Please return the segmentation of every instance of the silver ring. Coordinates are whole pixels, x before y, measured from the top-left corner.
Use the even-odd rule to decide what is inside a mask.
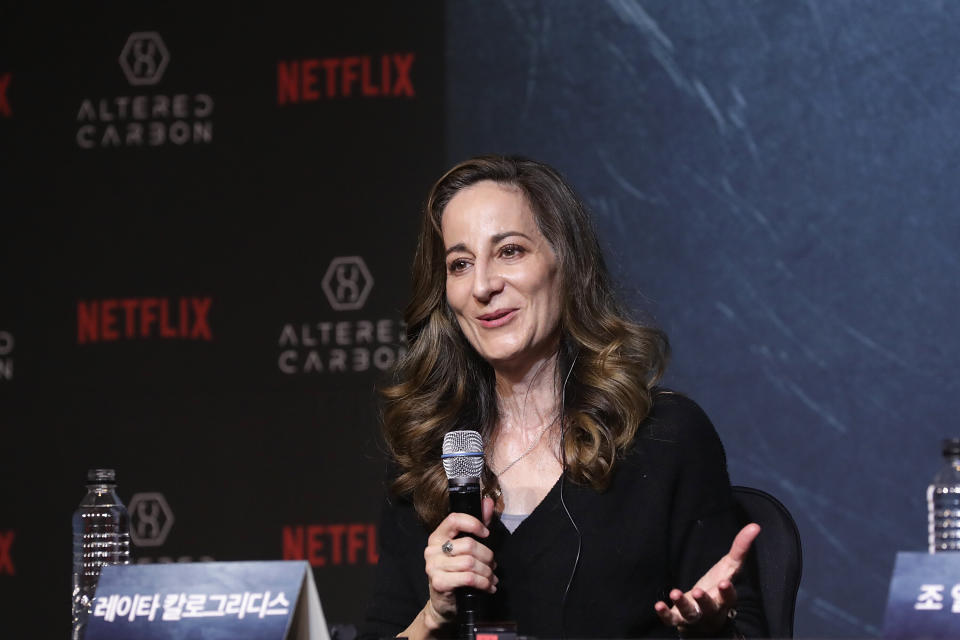
[[[441,546],[441,550],[445,555],[449,556],[453,556],[453,545],[452,541],[448,539],[448,540],[444,542]]]

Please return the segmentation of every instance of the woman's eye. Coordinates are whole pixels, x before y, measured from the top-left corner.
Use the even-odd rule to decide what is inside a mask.
[[[467,267],[467,261],[460,259],[452,261],[449,265],[448,269],[451,273],[455,273],[459,272],[463,270]]]
[[[507,245],[500,249],[501,255],[506,258],[512,258],[521,255],[524,251],[524,249],[518,245]]]

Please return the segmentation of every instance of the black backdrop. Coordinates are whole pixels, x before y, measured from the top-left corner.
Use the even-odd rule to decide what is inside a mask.
[[[8,499],[0,510],[2,633],[30,622],[35,638],[66,634],[69,616],[70,514],[82,496],[85,469],[96,465],[117,468],[120,496],[131,506],[137,562],[303,558],[311,560],[329,623],[358,621],[372,577],[383,466],[377,436],[374,386],[398,353],[417,215],[430,182],[443,170],[443,7],[437,2],[367,6],[272,4],[258,11],[227,13],[181,4],[94,6],[83,4],[51,12],[24,4],[4,9],[0,26],[2,218],[3,274],[0,284],[2,471]]]

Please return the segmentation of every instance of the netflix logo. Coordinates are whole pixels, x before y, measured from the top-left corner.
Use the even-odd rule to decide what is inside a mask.
[[[376,525],[367,523],[355,523],[351,524],[317,524],[290,526],[283,526],[283,560],[306,560],[314,567],[345,565],[374,565],[378,563]]]
[[[13,561],[12,548],[15,537],[15,530],[4,530],[0,532],[0,575],[16,576],[15,567]]]
[[[11,118],[13,114],[8,95],[8,91],[11,81],[12,76],[10,72],[3,73],[0,73],[0,117]]]
[[[277,102],[279,106],[330,99],[349,98],[415,98],[415,91],[411,73],[416,54],[412,53],[386,54],[378,57],[369,55],[344,57],[318,58],[277,62]]]
[[[209,341],[213,339],[209,320],[212,298],[208,297],[155,298],[149,297],[81,301],[77,302],[77,344],[140,339],[169,339]]]

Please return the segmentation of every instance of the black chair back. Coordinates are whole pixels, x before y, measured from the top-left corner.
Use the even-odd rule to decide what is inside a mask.
[[[777,499],[762,490],[743,486],[733,486],[733,495],[743,511],[744,522],[757,522],[763,530],[752,546],[757,563],[763,606],[771,638],[792,638],[796,600],[802,573],[802,549],[799,531],[788,509]]]

